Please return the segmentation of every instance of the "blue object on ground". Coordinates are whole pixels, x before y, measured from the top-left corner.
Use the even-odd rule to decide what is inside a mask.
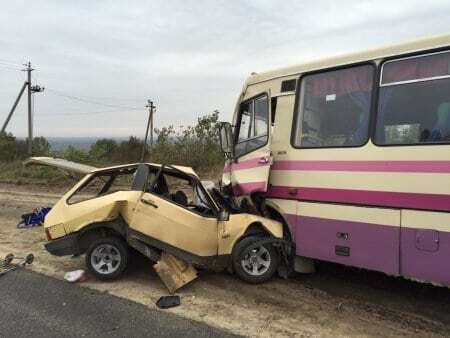
[[[51,207],[41,207],[43,208],[38,208],[34,210],[30,213],[24,214],[21,216],[22,220],[17,224],[17,228],[26,228],[30,227],[39,226],[43,224],[45,219],[46,214],[51,210]]]

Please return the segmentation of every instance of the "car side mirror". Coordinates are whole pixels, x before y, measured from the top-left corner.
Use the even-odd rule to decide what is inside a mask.
[[[219,211],[218,220],[221,221],[228,221],[229,219],[229,212],[225,210],[221,210]]]
[[[227,158],[232,158],[233,156],[233,145],[232,128],[231,124],[228,122],[222,122],[219,124],[220,142],[221,148],[223,152]]]

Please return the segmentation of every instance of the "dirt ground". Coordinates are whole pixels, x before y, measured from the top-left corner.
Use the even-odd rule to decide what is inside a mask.
[[[168,311],[246,336],[326,337],[345,336],[349,337],[402,336],[450,336],[450,289],[438,287],[386,276],[382,274],[330,264],[320,263],[317,273],[310,275],[298,275],[288,280],[276,278],[267,284],[256,286],[248,285],[225,273],[201,272],[199,278],[179,291],[182,305]],[[30,269],[62,280],[66,271],[84,268],[84,258],[54,257],[48,254],[43,247],[45,237],[42,227],[18,230],[16,226],[21,214],[40,206],[51,206],[63,192],[34,188],[31,192],[22,186],[0,184],[0,258],[10,252],[20,255],[32,252],[37,257]],[[152,308],[159,297],[167,294],[165,287],[155,274],[150,263],[138,255],[133,255],[132,264],[122,279],[108,283],[90,279],[78,286],[95,289],[141,303]]]

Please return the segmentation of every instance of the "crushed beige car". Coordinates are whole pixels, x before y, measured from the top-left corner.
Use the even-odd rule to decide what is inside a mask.
[[[129,259],[128,247],[134,248],[156,263],[164,251],[197,267],[219,271],[227,268],[249,283],[259,283],[269,280],[277,270],[286,271],[291,250],[291,243],[283,239],[283,225],[279,222],[256,215],[241,212],[215,188],[206,189],[192,168],[186,167],[140,163],[93,170],[89,173],[57,202],[46,217],[44,226],[48,241],[45,247],[50,253],[58,256],[86,254],[86,264],[90,272],[100,279],[109,280],[116,278],[125,270]]]

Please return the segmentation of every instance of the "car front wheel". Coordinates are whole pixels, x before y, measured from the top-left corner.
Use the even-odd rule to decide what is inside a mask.
[[[122,274],[126,267],[128,262],[128,252],[126,243],[121,239],[117,237],[105,237],[103,238],[99,238],[93,241],[86,252],[86,264],[90,272],[97,278],[103,280],[112,280],[117,278]]]
[[[271,244],[267,243],[258,245],[258,243],[267,237],[262,236],[250,236],[244,238],[237,243],[233,251],[232,258],[233,269],[239,278],[249,283],[256,284],[265,282],[271,278],[276,271],[279,263],[279,255],[277,250]]]

